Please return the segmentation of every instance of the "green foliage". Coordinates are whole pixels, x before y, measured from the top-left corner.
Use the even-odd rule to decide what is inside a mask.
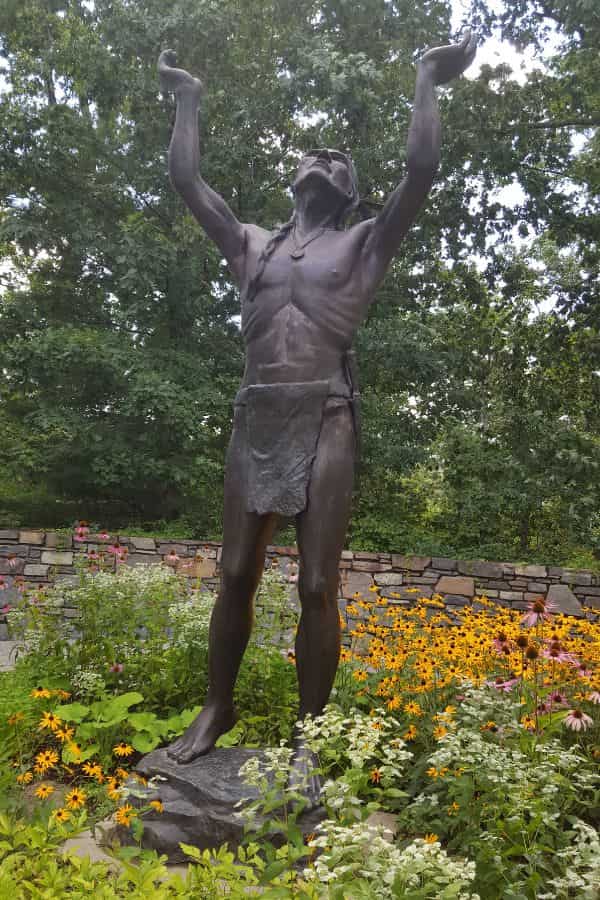
[[[219,537],[224,455],[231,424],[231,404],[243,365],[236,292],[217,252],[192,221],[167,182],[166,157],[173,102],[159,93],[155,65],[160,48],[174,46],[183,65],[202,75],[207,85],[201,119],[204,176],[231,204],[239,219],[271,226],[289,215],[289,185],[299,153],[310,146],[350,147],[359,172],[364,215],[373,215],[401,179],[414,82],[414,56],[449,38],[451,3],[315,2],[206,0],[165,5],[153,0],[61,4],[8,0],[0,12],[0,44],[8,89],[0,100],[0,332],[0,445],[4,466],[0,488],[0,519],[20,524],[65,524],[84,512],[111,528],[127,522],[185,521],[187,534]],[[525,51],[543,53],[544,63],[517,77],[503,61],[442,91],[444,160],[433,194],[381,289],[358,340],[364,407],[364,445],[351,539],[356,547],[562,561],[598,546],[592,524],[598,513],[598,189],[598,21],[594,3],[472,2],[463,15],[482,37],[500,35]],[[513,184],[522,194],[517,204],[509,199]]]

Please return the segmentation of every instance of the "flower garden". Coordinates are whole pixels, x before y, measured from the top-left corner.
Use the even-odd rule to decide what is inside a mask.
[[[189,586],[169,565],[132,568],[120,561],[113,573],[96,554],[86,560],[75,583],[23,588],[7,617],[20,651],[13,670],[0,674],[0,898],[243,897],[254,894],[274,898],[511,898],[596,898],[600,896],[600,623],[590,609],[584,619],[559,615],[541,598],[524,613],[500,607],[483,597],[462,608],[447,608],[441,598],[416,598],[410,607],[372,591],[348,604],[343,622],[344,647],[331,702],[322,717],[303,723],[304,737],[317,756],[327,817],[312,835],[303,836],[297,821],[303,803],[297,795],[285,796],[297,697],[293,652],[277,643],[288,608],[288,577],[276,570],[266,573],[261,587],[263,611],[241,669],[237,690],[239,722],[218,744],[269,748],[263,764],[254,759],[245,766],[243,779],[259,788],[260,799],[243,810],[246,837],[240,848],[205,851],[185,847],[191,863],[186,874],[172,873],[155,852],[142,849],[143,817],[129,796],[136,763],[147,752],[176,738],[196,715],[206,691],[208,627],[213,595]],[[108,819],[132,831],[132,845],[112,848],[115,865],[83,859],[61,848],[67,838]],[[79,619],[65,620],[62,607],[78,607]],[[164,814],[160,799],[152,801],[153,814]]]

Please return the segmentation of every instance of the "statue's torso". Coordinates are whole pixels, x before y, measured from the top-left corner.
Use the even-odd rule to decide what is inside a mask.
[[[298,259],[291,258],[294,243],[290,234],[277,246],[266,265],[254,300],[242,302],[242,330],[247,350],[246,368],[242,385],[307,381],[343,378],[345,352],[350,348],[357,329],[365,315],[370,300],[363,290],[359,261],[363,237],[359,228],[347,232],[327,231],[304,247],[304,256]],[[242,297],[248,281],[256,271],[258,257],[269,235],[260,228],[251,234],[248,248],[246,284],[242,286]]]

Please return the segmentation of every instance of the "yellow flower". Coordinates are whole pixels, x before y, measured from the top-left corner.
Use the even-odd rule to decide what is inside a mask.
[[[77,763],[79,757],[81,756],[82,750],[81,746],[75,742],[69,741],[67,745],[68,749],[72,755],[77,758],[73,762]]]
[[[38,753],[35,757],[36,762],[35,771],[40,774],[44,774],[48,769],[53,768],[58,763],[59,757],[57,752],[51,749],[47,749]]]
[[[453,802],[448,808],[448,815],[454,815],[458,812],[459,808],[460,808],[458,803],[457,802]]]
[[[437,834],[433,833],[429,833],[424,836],[424,839],[425,843],[431,844],[436,843],[439,839]]]
[[[448,734],[448,729],[442,725],[438,725],[433,731],[433,735],[436,740],[441,740],[444,736]]]
[[[56,738],[62,742],[66,742],[70,741],[74,734],[74,727],[66,727],[61,728],[57,728],[54,733]]]
[[[87,798],[85,792],[79,788],[74,788],[66,795],[65,799],[66,805],[71,809],[78,809],[83,806],[84,806]]]
[[[137,814],[136,812],[130,804],[125,804],[116,811],[115,818],[118,824],[124,826],[129,826],[132,820]]]
[[[410,701],[404,705],[404,711],[410,715],[418,717],[422,716],[423,712],[421,707],[416,701]]]
[[[122,767],[118,767],[115,771],[115,776],[121,780],[124,781],[128,779],[130,775],[130,773]]]
[[[381,781],[381,772],[378,768],[374,768],[370,774],[370,781],[374,784],[379,784]]]
[[[33,780],[33,774],[30,770],[23,773],[18,774],[16,777],[17,783],[22,784],[30,784]]]
[[[427,775],[435,780],[438,778],[442,778],[446,775],[449,770],[447,767],[442,767],[438,770],[436,767],[432,766],[426,771]]]
[[[65,700],[69,699],[71,697],[71,693],[62,689],[58,689],[54,691],[55,696],[56,696],[60,699]]]
[[[46,784],[42,784],[35,790],[35,794],[39,799],[44,800],[48,798],[54,791],[55,789],[52,785]]]
[[[162,813],[164,809],[162,802],[158,799],[150,801],[150,802],[149,806],[159,813]]]
[[[110,800],[119,800],[121,795],[117,779],[113,777],[110,777],[107,782],[107,794]]]
[[[85,762],[82,767],[82,770],[88,777],[96,779],[101,785],[104,779],[102,768],[98,763],[94,764],[88,763],[90,762]]]
[[[113,752],[116,756],[121,757],[128,757],[134,753],[134,748],[124,742],[121,742],[113,748]]]
[[[39,687],[32,690],[30,696],[36,699],[51,699],[51,691],[45,688]]]
[[[40,730],[48,729],[54,732],[62,725],[62,720],[57,716],[51,712],[44,712],[41,720],[38,726]]]
[[[62,823],[67,821],[71,818],[71,813],[66,809],[60,808],[53,811],[52,815],[55,821]]]
[[[404,734],[404,739],[408,741],[412,741],[417,737],[418,731],[415,725],[412,723]]]
[[[359,682],[365,681],[368,677],[368,673],[362,669],[357,669],[353,671],[352,675],[355,680]]]
[[[7,721],[10,726],[14,726],[24,719],[24,712],[18,712],[13,714],[8,717]]]

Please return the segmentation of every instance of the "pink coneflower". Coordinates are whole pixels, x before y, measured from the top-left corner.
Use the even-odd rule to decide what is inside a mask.
[[[538,597],[528,605],[528,613],[525,613],[521,620],[525,626],[532,627],[543,621],[550,621],[557,608],[556,604],[551,601],[547,600],[542,597]]]
[[[97,536],[98,540],[102,541],[106,541],[110,540],[110,537],[109,533],[105,531],[101,531]]]
[[[569,710],[564,720],[565,727],[575,731],[587,730],[586,729],[593,725],[593,719],[582,711],[578,709],[573,710]]]
[[[0,608],[0,614],[5,615],[10,611],[11,607],[9,604],[6,604]]]
[[[600,705],[600,691],[592,691],[587,695],[586,699],[595,705]]]
[[[90,550],[87,555],[87,559],[90,561],[96,561],[99,559],[99,555],[97,551],[93,550]]]
[[[500,691],[506,692],[510,692],[515,685],[519,683],[519,678],[504,679],[499,676],[497,679],[490,681],[485,682],[486,686],[493,687]]]
[[[511,643],[509,639],[504,632],[499,632],[496,636],[492,641],[492,644],[497,653],[506,655],[510,654],[511,650]]]
[[[567,663],[571,665],[578,665],[578,661],[575,656],[564,649],[559,641],[552,641],[549,646],[548,646],[542,650],[542,656],[558,663]]]
[[[122,545],[120,545],[118,541],[116,541],[107,548],[109,553],[111,553],[115,555],[119,555],[122,551]]]
[[[180,556],[176,553],[175,549],[171,549],[168,554],[165,554],[164,561],[167,565],[174,566],[179,562]]]
[[[550,700],[551,704],[556,705],[566,705],[568,701],[567,697],[561,693],[557,691],[550,694],[548,699]]]
[[[123,672],[124,668],[124,664],[116,662],[109,666],[109,670],[111,673],[115,673],[119,674]]]

